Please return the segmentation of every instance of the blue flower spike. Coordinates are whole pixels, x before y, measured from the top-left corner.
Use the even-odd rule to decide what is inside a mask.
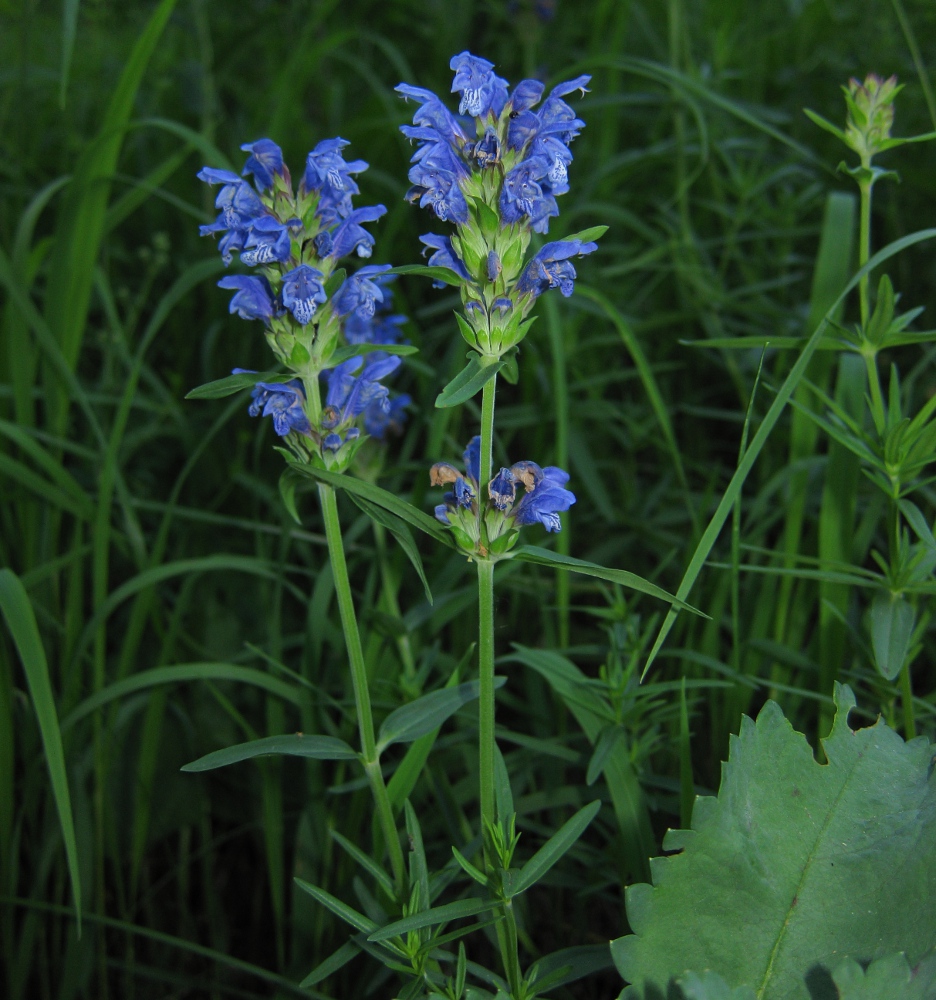
[[[431,210],[439,221],[455,225],[455,235],[428,234],[419,238],[431,252],[429,266],[446,268],[458,276],[465,315],[460,327],[464,339],[490,363],[512,352],[531,327],[527,318],[538,295],[548,288],[559,288],[563,295],[572,294],[576,272],[569,258],[592,252],[603,227],[583,234],[586,238],[555,241],[526,261],[532,233],[547,234],[551,221],[560,215],[558,198],[569,192],[573,156],[570,146],[585,125],[565,99],[575,93],[586,94],[591,79],[586,74],[561,83],[547,92],[542,81],[522,79],[511,92],[491,62],[465,50],[451,58],[452,92],[459,95],[458,114],[473,119],[473,125],[455,116],[435,93],[402,82],[396,89],[403,98],[418,102],[412,125],[400,126],[404,135],[416,144],[408,175],[411,186],[405,199]],[[436,287],[446,284],[432,274]]]
[[[234,292],[228,309],[243,319],[263,321],[267,341],[288,376],[283,383],[256,382],[249,411],[252,416],[271,416],[274,429],[298,461],[344,472],[367,435],[380,441],[402,429],[411,398],[403,394],[392,398],[383,381],[399,369],[401,358],[382,349],[348,358],[348,345],[399,345],[406,317],[393,313],[390,265],[367,264],[339,280],[335,274],[343,257],[370,258],[376,238],[364,227],[386,214],[384,205],[354,207],[353,198],[360,192],[355,178],[369,167],[365,161],[344,159],[347,140],[338,137],[321,141],[309,152],[297,191],[279,146],[267,137],[242,145],[248,155],[241,176],[230,170],[204,166],[198,179],[219,189],[215,198],[216,220],[200,227],[201,234],[220,236],[218,247],[225,265],[233,263],[235,253],[254,274],[230,274],[219,281],[220,287]],[[464,143],[466,137],[453,116],[446,127],[440,106],[425,113]],[[323,407],[306,396],[306,388],[320,377],[328,389]],[[336,350],[346,359],[336,365]]]
[[[576,501],[575,495],[566,488],[570,475],[556,466],[541,467],[533,461],[520,461],[508,468],[502,467],[485,487],[486,501],[482,503],[478,480],[480,456],[480,438],[476,436],[469,444],[463,456],[465,472],[446,462],[438,462],[430,468],[430,485],[451,487],[435,510],[436,519],[451,527],[458,546],[472,558],[505,558],[519,538],[519,527],[540,524],[549,532],[561,531],[560,513],[568,510]]]

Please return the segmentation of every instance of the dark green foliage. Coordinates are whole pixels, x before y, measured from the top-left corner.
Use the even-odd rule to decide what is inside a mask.
[[[621,886],[650,879],[649,862],[692,791],[711,793],[743,711],[755,716],[769,695],[814,745],[832,723],[832,681],[848,682],[859,703],[851,719],[885,719],[874,732],[934,733],[931,600],[934,508],[929,413],[911,427],[936,389],[932,363],[936,240],[909,245],[870,277],[871,329],[886,396],[891,450],[856,454],[876,433],[865,409],[862,365],[838,364],[860,313],[854,291],[843,300],[769,434],[756,436],[804,347],[855,271],[858,212],[852,179],[833,170],[847,151],[801,113],[804,106],[841,125],[841,83],[872,70],[901,78],[895,135],[931,132],[935,7],[924,0],[553,3],[277,2],[2,0],[0,7],[0,555],[7,585],[0,639],[0,996],[18,999],[395,995],[367,935],[404,916],[388,910],[388,868],[358,761],[271,756],[194,776],[178,769],[219,749],[305,732],[356,748],[351,687],[313,478],[284,477],[272,430],[246,416],[248,377],[229,377],[232,367],[270,368],[260,328],[228,315],[213,245],[196,228],[213,217],[211,193],[193,177],[202,164],[240,169],[240,144],[269,134],[296,165],[319,139],[341,134],[372,168],[360,177],[363,203],[385,202],[373,261],[400,265],[395,296],[413,352],[395,384],[415,400],[403,436],[362,452],[354,503],[338,498],[378,726],[449,683],[459,704],[476,671],[474,573],[433,516],[427,466],[457,456],[478,425],[479,396],[454,410],[434,403],[464,368],[466,344],[453,317],[457,297],[419,275],[420,234],[444,228],[403,199],[411,147],[396,129],[413,112],[391,90],[401,79],[447,93],[450,55],[468,49],[494,60],[503,77],[593,75],[566,194],[547,239],[602,237],[599,250],[579,262],[575,297],[542,296],[542,316],[498,378],[496,459],[527,457],[569,469],[578,499],[557,538],[536,532],[497,569],[498,735],[517,819],[517,870],[580,810],[599,797],[605,805],[567,855],[516,900],[523,961],[556,998],[617,996],[606,941],[627,933]],[[480,890],[450,852],[477,863],[475,713],[470,699],[412,743],[388,745],[381,761],[401,827],[409,798],[430,877],[432,909]],[[903,183],[878,185],[871,222],[874,250],[934,224],[935,145],[920,142],[882,155]],[[830,965],[824,984],[849,999],[886,997],[886,978],[928,997],[931,960],[896,940],[869,965]],[[476,990],[496,963],[493,924],[438,961],[442,975]],[[679,611],[644,686],[637,682],[694,552],[694,587],[679,597],[708,617]],[[893,542],[879,482],[890,456],[899,461],[905,536]],[[698,546],[735,473],[748,405],[753,455],[721,513],[738,521]],[[678,986],[687,997],[745,999],[699,965]],[[904,890],[920,933],[932,896],[924,875]],[[83,921],[77,941],[73,885],[81,883]],[[566,572],[571,557],[611,574]],[[857,907],[876,891],[861,884],[848,897]],[[489,920],[483,909],[444,930]],[[370,868],[347,845],[375,850]]]

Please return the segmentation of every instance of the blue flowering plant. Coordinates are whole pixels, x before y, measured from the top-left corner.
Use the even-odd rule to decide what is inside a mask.
[[[556,287],[565,296],[571,295],[576,274],[573,260],[597,249],[595,241],[608,227],[601,226],[546,244],[528,259],[531,235],[548,233],[550,220],[559,214],[557,198],[569,191],[570,145],[585,125],[564,98],[576,92],[585,93],[591,77],[584,75],[553,87],[544,101],[545,85],[537,80],[522,80],[512,91],[487,60],[463,51],[450,61],[454,76],[451,90],[460,96],[457,116],[432,91],[402,83],[395,89],[404,98],[418,103],[412,125],[401,125],[402,132],[417,145],[410,166],[408,199],[431,211],[439,221],[454,224],[454,232],[421,236],[428,266],[399,269],[427,274],[439,285],[457,285],[465,312],[457,317],[461,334],[477,356],[470,371],[509,362],[533,323],[530,313],[539,294]]]
[[[404,317],[393,313],[390,265],[367,264],[349,273],[344,258],[371,258],[375,238],[363,225],[377,221],[386,211],[383,205],[354,208],[352,198],[360,192],[354,177],[368,167],[363,160],[344,160],[345,139],[323,139],[309,154],[297,190],[277,144],[266,138],[242,146],[249,154],[241,177],[229,170],[204,167],[197,176],[217,189],[215,222],[201,226],[201,234],[219,236],[218,247],[226,267],[237,256],[250,273],[225,275],[217,284],[233,293],[229,311],[244,319],[262,321],[266,340],[283,372],[259,373],[236,368],[232,376],[194,391],[190,396],[218,396],[253,384],[250,415],[270,417],[293,462],[344,472],[367,437],[380,439],[403,423],[408,396],[392,398],[384,381],[397,371],[401,356],[415,349],[400,342]]]

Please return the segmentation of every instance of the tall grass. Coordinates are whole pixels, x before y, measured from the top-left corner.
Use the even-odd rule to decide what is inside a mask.
[[[936,11],[927,3],[621,2],[536,4],[292,3],[35,4],[9,0],[0,32],[0,285],[4,289],[0,368],[0,704],[0,991],[11,998],[292,996],[308,970],[344,943],[343,931],[291,882],[295,874],[367,911],[378,906],[340,840],[368,841],[372,823],[367,790],[340,761],[247,765],[198,777],[178,767],[213,748],[296,729],[348,737],[354,730],[352,695],[321,521],[314,495],[299,495],[300,528],[283,509],[271,432],[247,419],[244,399],[182,403],[185,391],[239,366],[260,368],[265,347],[213,289],[219,267],[195,233],[211,207],[194,171],[237,161],[239,144],[269,134],[297,164],[318,139],[341,134],[372,167],[361,179],[365,198],[389,206],[377,232],[383,260],[414,262],[427,221],[403,202],[409,148],[395,128],[408,114],[391,90],[401,79],[447,91],[449,56],[466,48],[492,59],[504,76],[590,72],[594,77],[557,236],[603,222],[613,228],[580,270],[579,295],[550,304],[525,345],[520,383],[500,389],[495,456],[532,456],[570,469],[579,499],[559,546],[684,591],[711,619],[675,618],[598,580],[584,583],[512,563],[499,579],[498,648],[504,651],[499,738],[513,783],[520,828],[531,844],[599,790],[610,806],[548,884],[520,913],[524,942],[550,952],[570,942],[598,944],[625,931],[621,886],[645,878],[665,828],[684,822],[692,791],[716,787],[729,733],[770,695],[811,738],[828,725],[833,679],[851,683],[864,713],[902,724],[898,689],[875,673],[864,629],[861,575],[879,538],[880,503],[852,455],[815,427],[813,385],[861,413],[863,384],[846,356],[818,349],[806,365],[801,349],[825,317],[853,323],[858,299],[842,293],[855,271],[856,207],[832,140],[801,115],[805,105],[838,122],[842,81],[870,70],[901,76],[897,134],[931,129],[925,40],[936,32]],[[430,605],[403,552],[342,500],[350,574],[364,630],[363,651],[379,715],[472,666],[474,579],[462,559],[420,545],[435,602]],[[379,470],[383,487],[428,504],[427,465],[460,453],[481,414],[433,409],[434,396],[464,362],[449,296],[403,278],[394,293],[419,354],[400,384],[415,400],[409,424]],[[469,707],[439,734],[392,760],[387,777],[396,808],[412,797],[432,863],[444,865],[443,845],[471,840],[475,720]],[[900,153],[901,185],[879,189],[872,229],[876,249],[934,223],[934,149],[916,145]],[[916,329],[930,325],[936,279],[932,243],[919,243],[886,263],[908,306],[928,306]],[[931,346],[892,350],[912,410],[935,392]],[[912,674],[919,730],[934,732],[933,640],[924,629]],[[314,987],[330,996],[362,995],[378,969],[359,958]],[[608,711],[621,729],[591,790],[584,784]],[[617,995],[616,975],[587,979],[580,996]],[[643,687],[636,684],[665,622],[669,630]],[[932,524],[934,493],[926,486],[915,498]]]

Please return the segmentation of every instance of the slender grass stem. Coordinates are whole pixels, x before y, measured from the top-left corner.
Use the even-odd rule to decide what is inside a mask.
[[[376,804],[378,817],[389,853],[397,895],[401,899],[405,883],[405,863],[388,793],[380,768],[376,745],[366,669],[344,552],[336,496],[331,487],[321,483],[318,488],[339,610],[350,664],[353,690],[365,770]]]
[[[479,708],[479,763],[480,801],[482,830],[495,822],[495,798],[494,783],[495,749],[494,654],[493,587],[494,563],[484,560],[477,562],[479,609],[479,675],[480,685]]]
[[[913,704],[913,697],[910,674],[910,662],[905,662],[901,670],[900,677],[901,696],[904,720],[904,735],[906,740],[913,740],[917,734],[915,722],[915,714]]]
[[[868,261],[870,254],[870,230],[872,187],[871,182],[864,182],[859,185],[860,189],[860,217],[859,240],[859,268],[863,267]],[[864,275],[859,282],[859,293],[860,315],[862,327],[866,328],[869,317],[869,275]]]

